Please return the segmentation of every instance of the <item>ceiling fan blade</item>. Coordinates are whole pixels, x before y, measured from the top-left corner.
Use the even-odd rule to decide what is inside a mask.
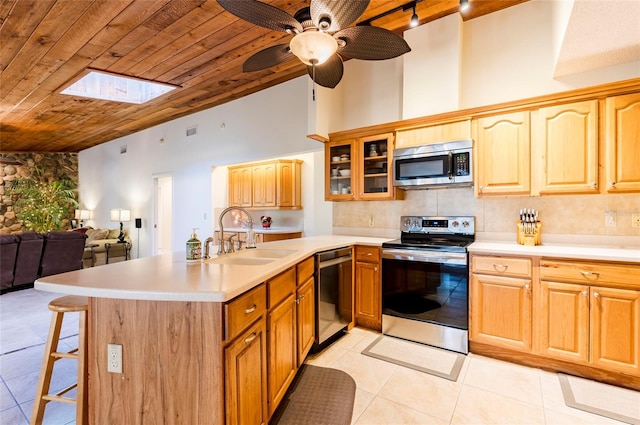
[[[394,58],[411,51],[411,49],[404,39],[398,35],[384,28],[369,26],[357,26],[347,28],[334,34],[334,38],[344,40],[346,44],[342,47],[338,47],[338,52],[342,55],[352,58],[366,60],[382,60]]]
[[[226,10],[236,16],[251,23],[274,30],[281,31],[285,31],[288,29],[294,29],[298,32],[302,32],[303,29],[300,23],[292,16],[288,13],[280,9],[256,0],[217,0],[220,5]]]
[[[254,54],[245,61],[243,65],[243,72],[250,72],[265,69],[287,61],[296,57],[289,51],[289,44],[281,44],[264,49]]]
[[[310,7],[312,20],[315,26],[327,32],[334,32],[347,27],[362,15],[368,6],[370,1],[368,0],[351,0],[347,1],[327,0],[311,0]],[[330,23],[329,28],[323,28],[321,23],[323,18],[328,18]]]
[[[308,75],[319,85],[330,88],[335,88],[337,84],[341,81],[343,74],[343,63],[342,58],[337,54],[333,54],[327,61],[320,65],[315,66],[315,71],[312,66],[307,66]]]

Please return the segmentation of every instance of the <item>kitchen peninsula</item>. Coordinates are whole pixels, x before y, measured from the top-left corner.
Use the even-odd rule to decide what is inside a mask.
[[[149,257],[42,278],[35,283],[36,289],[66,294],[89,296],[88,334],[89,418],[91,424],[157,424],[186,423],[190,424],[267,423],[307,353],[296,356],[290,342],[296,343],[296,295],[313,276],[313,254],[318,251],[357,244],[379,246],[387,239],[333,235],[280,241],[260,245],[257,250],[248,250],[213,258],[197,264],[187,264],[183,253]],[[123,374],[107,373],[107,344],[122,344]],[[267,346],[279,352],[294,353],[294,370],[282,370],[287,361],[267,367]],[[267,327],[283,323],[283,318],[294,318],[267,335]],[[267,251],[276,258],[262,255]],[[276,388],[272,382],[283,383]],[[236,260],[244,255],[251,258]]]

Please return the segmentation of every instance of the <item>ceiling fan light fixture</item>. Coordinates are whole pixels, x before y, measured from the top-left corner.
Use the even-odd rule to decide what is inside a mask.
[[[291,41],[289,46],[292,53],[307,65],[319,65],[327,61],[337,50],[338,44],[334,37],[324,32],[316,30],[307,30],[305,32],[295,35]]]

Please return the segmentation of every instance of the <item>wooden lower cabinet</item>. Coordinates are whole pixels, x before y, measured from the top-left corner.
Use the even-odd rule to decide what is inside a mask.
[[[355,247],[355,315],[356,324],[376,330],[381,330],[382,324],[382,316],[381,312],[382,302],[380,248],[376,247],[362,246]]]
[[[266,360],[267,356],[266,321],[263,317],[235,341],[225,349],[225,392],[226,424],[230,425],[259,424],[268,424],[267,397],[267,369]]]
[[[554,282],[542,281],[539,286],[539,290],[536,297],[538,334],[537,339],[538,346],[536,350],[539,354],[549,357],[588,364],[589,356],[589,286]]]
[[[298,349],[297,356],[298,359],[297,366],[300,367],[311,349],[315,340],[315,295],[314,276],[310,276],[305,283],[298,287],[297,292],[296,304],[297,322],[297,345]]]
[[[522,351],[530,351],[532,346],[532,314],[531,279],[527,279],[477,274],[473,273],[471,277],[470,302],[470,340]]]
[[[594,366],[640,375],[640,291],[623,289],[599,287],[591,287],[590,294],[591,305],[590,312],[590,330],[591,362]]]

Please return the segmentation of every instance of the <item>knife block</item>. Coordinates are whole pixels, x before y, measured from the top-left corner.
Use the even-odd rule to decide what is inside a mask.
[[[531,225],[533,233],[527,233],[525,230],[525,224],[518,220],[517,225],[517,243],[522,245],[526,245],[533,246],[541,244],[541,222],[537,222]]]

